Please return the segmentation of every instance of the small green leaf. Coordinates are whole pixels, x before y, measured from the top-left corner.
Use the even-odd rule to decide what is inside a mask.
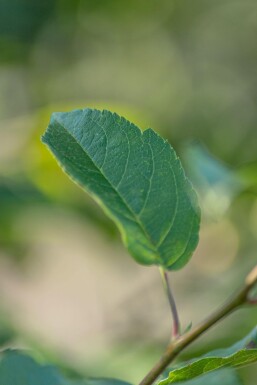
[[[222,369],[224,370],[220,370],[213,372],[208,373],[191,380],[180,382],[179,381],[179,385],[242,385],[242,383],[239,378],[235,370],[231,369]]]
[[[17,351],[8,350],[1,353],[0,360],[0,384],[3,385],[71,385],[130,385],[127,383],[119,380],[109,379],[92,379],[74,380],[66,378],[60,374],[57,368],[48,365],[46,366],[40,365],[34,361],[31,357],[25,355]]]
[[[147,265],[155,264],[170,270],[181,268],[186,264],[197,245],[199,228],[200,216],[196,195],[184,173],[180,162],[171,146],[156,133],[152,129],[148,129],[143,132],[133,124],[121,117],[108,111],[86,110],[77,110],[67,113],[53,113],[47,130],[42,139],[50,149],[65,172],[100,204],[108,216],[112,218],[121,232],[124,243],[134,258],[140,263]]]
[[[170,371],[168,378],[160,381],[158,385],[166,385],[180,383],[184,381],[190,380],[196,377],[209,372],[226,367],[233,367],[235,368],[247,365],[251,363],[257,362],[257,327],[248,336],[231,347],[226,349],[222,349],[216,350],[196,359],[193,360],[185,364],[182,364]]]
[[[191,330],[191,329],[193,325],[191,320],[190,322],[181,333],[181,335],[185,334]]]

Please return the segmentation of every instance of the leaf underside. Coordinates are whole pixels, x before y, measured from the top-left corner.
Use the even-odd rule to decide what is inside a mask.
[[[187,263],[197,245],[200,219],[200,214],[196,196],[191,184],[185,176],[181,163],[172,147],[156,133],[152,129],[148,129],[143,132],[136,126],[125,119],[108,111],[86,109],[63,113],[54,113],[42,140],[49,148],[65,172],[97,201],[107,214],[116,224],[121,232],[123,241],[131,254],[139,263],[147,265],[155,264],[169,270],[179,269]]]
[[[182,364],[170,371],[168,378],[159,381],[158,385],[165,385],[181,383],[185,381],[194,379],[194,378],[214,371],[220,369],[228,367],[232,368],[236,368],[257,362],[257,329],[255,328],[248,336],[231,347],[229,348],[217,350],[209,353],[203,356],[193,360],[191,362]],[[217,376],[220,374],[217,371]]]

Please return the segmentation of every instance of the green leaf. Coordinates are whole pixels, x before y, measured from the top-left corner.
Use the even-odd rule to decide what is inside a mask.
[[[247,365],[251,363],[257,362],[257,328],[255,328],[248,336],[234,345],[228,348],[213,351],[203,356],[193,360],[185,364],[182,364],[178,367],[170,371],[168,378],[160,381],[158,385],[165,385],[178,383],[189,380],[206,373],[226,367],[233,367],[235,368]]]
[[[120,230],[124,242],[129,251],[138,262],[147,265],[155,264],[170,270],[181,268],[186,264],[197,245],[199,228],[200,216],[196,195],[184,173],[180,162],[171,146],[156,133],[152,129],[148,129],[143,132],[133,124],[121,117],[108,111],[86,110],[77,110],[67,113],[54,113],[46,132],[42,139],[50,149],[65,172],[100,204],[108,216],[112,218]]]
[[[1,353],[0,360],[0,384],[3,385],[71,385],[130,385],[127,383],[119,380],[109,379],[92,379],[76,380],[68,379],[61,375],[55,367],[51,366],[44,366],[37,363],[30,357],[16,351],[7,350]]]
[[[180,382],[179,381],[179,385],[242,385],[242,383],[239,378],[235,370],[231,369],[222,369],[224,370],[220,370],[213,372],[208,373],[191,380]]]

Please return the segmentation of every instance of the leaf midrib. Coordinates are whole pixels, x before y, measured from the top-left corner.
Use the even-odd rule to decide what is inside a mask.
[[[142,230],[149,242],[153,245],[155,250],[158,251],[155,255],[161,259],[161,257],[159,252],[159,248],[163,243],[168,236],[170,232],[173,227],[175,219],[176,218],[179,199],[177,182],[176,177],[171,162],[170,163],[170,168],[173,175],[175,187],[176,195],[176,205],[175,209],[170,225],[168,229],[163,236],[162,236],[157,244],[154,243],[144,228],[144,227],[140,220],[140,217],[146,204],[146,200],[148,199],[150,188],[148,190],[147,194],[147,198],[144,203],[143,207],[140,211],[139,214],[135,214],[127,203],[124,199],[119,193],[120,192],[116,190],[117,186],[113,186],[111,182],[105,177],[108,182],[111,186],[115,192],[117,192],[121,199],[125,205],[132,213],[132,214],[137,220]],[[179,259],[184,253],[189,243],[192,234],[193,220],[190,227],[189,235],[186,242],[186,245],[183,250],[180,254],[178,258],[171,263],[176,263]],[[103,130],[108,142],[108,137],[105,130],[103,126],[102,126],[95,120],[91,117],[88,117],[88,121],[89,120],[98,126]],[[119,120],[117,123],[122,131],[126,136],[128,143],[130,149],[130,143],[126,132],[121,125]],[[148,142],[152,155],[153,167],[154,165],[154,160],[152,148],[150,141]],[[105,162],[105,159],[101,167],[96,166],[94,162],[92,161],[97,169],[98,169],[102,172],[102,168]],[[143,136],[143,132],[139,127],[135,126],[136,130]],[[153,170],[151,177],[152,180],[154,172]],[[124,172],[121,179],[123,179],[125,172]],[[81,146],[85,153],[87,154],[83,147]],[[79,144],[75,137],[74,140]],[[133,123],[128,122],[130,126]],[[175,153],[176,159],[178,159],[176,155]],[[185,174],[184,176],[185,180],[186,178]],[[119,185],[121,181],[117,184]]]
[[[128,204],[124,199],[123,197],[115,187],[109,180],[104,173],[104,171],[97,166],[93,160],[88,154],[81,144],[79,142],[76,137],[74,137],[68,129],[55,117],[56,122],[71,136],[83,151],[92,162],[94,165],[100,172],[111,187],[119,197],[123,203],[132,215],[133,218],[135,223],[138,223],[142,231],[150,243],[153,247],[156,253],[156,257],[161,261],[161,257],[158,250],[154,244],[152,240],[137,215]]]

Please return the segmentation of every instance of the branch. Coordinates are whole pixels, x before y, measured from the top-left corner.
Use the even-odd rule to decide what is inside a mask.
[[[251,290],[257,282],[257,266],[255,266],[246,278],[243,287],[236,293],[221,307],[212,314],[205,320],[185,334],[170,343],[162,357],[140,383],[139,385],[151,385],[159,376],[164,370],[178,355],[182,351],[206,331],[219,321],[244,304],[252,304],[257,303],[257,299],[249,297]]]

